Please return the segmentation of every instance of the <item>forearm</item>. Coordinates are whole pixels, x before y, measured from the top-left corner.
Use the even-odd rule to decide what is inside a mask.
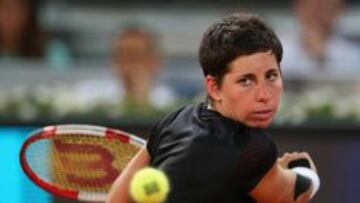
[[[144,146],[132,160],[121,174],[115,181],[112,186],[110,191],[109,192],[106,203],[130,203],[131,201],[130,197],[129,196],[129,187],[130,181],[134,173],[141,168],[145,167],[149,164],[150,158],[148,153],[145,147]]]
[[[128,193],[128,185],[130,180],[129,177],[131,176],[127,176],[121,175],[115,182],[112,186],[112,187],[108,195],[108,197],[106,203],[129,203],[131,202]]]
[[[284,174],[287,174],[288,184],[290,186],[288,190],[284,190],[287,192],[283,195],[284,201],[282,202],[287,202],[292,203],[290,202],[299,203],[306,203],[310,201],[313,197],[319,188],[320,182],[319,178],[316,172],[310,169],[311,168],[301,167],[294,167],[296,168],[288,169],[284,169]]]
[[[297,174],[293,171],[289,169],[284,169],[283,167],[276,163],[263,178],[255,188],[254,190],[250,192],[251,196],[259,203],[271,203],[275,202],[280,203],[306,203],[311,200],[311,196],[312,186],[303,191],[296,196],[295,194],[295,190],[297,178]]]
[[[307,167],[303,167],[300,166],[289,169],[297,174],[297,179],[295,187],[295,194],[296,196],[300,194],[306,192],[308,195],[311,200],[313,197],[317,192],[320,186],[320,180],[318,174],[313,170]]]
[[[304,184],[301,180],[304,177],[300,177],[297,173],[289,169],[284,169],[284,170],[283,174],[286,176],[286,180],[283,187],[285,188],[281,191],[283,191],[281,194],[281,201],[278,202],[289,203],[306,203],[310,201],[311,199],[311,192],[313,187],[311,181],[309,185]]]
[[[274,202],[283,203],[290,195],[291,191],[291,185],[294,185],[295,179],[294,174],[287,170],[284,170],[279,164],[275,163],[273,167],[271,168],[254,189],[250,193],[253,198],[259,203],[270,203]]]
[[[309,202],[317,192],[320,186],[320,180],[314,163],[310,156],[307,152],[293,152],[291,153],[285,153],[282,157],[278,159],[277,163],[280,167],[280,169],[285,172],[282,174],[293,174],[292,177],[295,177],[295,182],[293,188],[293,192],[292,190],[294,202],[298,203]]]

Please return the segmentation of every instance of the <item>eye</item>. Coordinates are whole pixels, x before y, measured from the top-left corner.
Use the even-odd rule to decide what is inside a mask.
[[[272,81],[276,81],[279,76],[279,73],[274,71],[272,71],[266,74],[266,79],[272,82]]]
[[[238,83],[239,83],[243,86],[246,86],[244,87],[249,86],[253,83],[253,80],[252,79],[248,77],[245,77],[240,79],[239,78]]]

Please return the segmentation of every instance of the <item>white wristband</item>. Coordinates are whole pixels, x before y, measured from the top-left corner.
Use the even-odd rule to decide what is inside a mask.
[[[316,172],[315,172],[309,168],[305,167],[293,167],[295,168],[290,169],[300,175],[302,175],[312,180],[313,187],[311,195],[311,199],[319,189],[320,185],[320,181],[319,177]]]

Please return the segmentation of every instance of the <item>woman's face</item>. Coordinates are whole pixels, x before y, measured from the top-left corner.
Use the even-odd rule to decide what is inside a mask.
[[[265,128],[270,125],[276,113],[283,89],[282,79],[279,67],[275,55],[269,52],[261,52],[250,55],[242,56],[237,58],[229,64],[229,72],[225,74],[220,85],[216,84],[215,79],[211,76],[207,76],[207,87],[209,95],[213,98],[213,104],[215,109],[220,113],[225,116],[249,126],[259,128]]]

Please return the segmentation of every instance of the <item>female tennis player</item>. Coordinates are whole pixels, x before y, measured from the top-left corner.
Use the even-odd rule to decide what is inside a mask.
[[[171,186],[171,190],[167,199],[166,203],[248,203],[252,202],[267,203],[292,203],[309,202],[319,187],[319,179],[316,173],[315,165],[307,153],[287,153],[282,157],[278,159],[277,148],[265,130],[271,123],[277,110],[281,95],[283,91],[283,84],[280,66],[282,55],[282,46],[277,36],[259,17],[250,14],[240,13],[235,13],[210,26],[203,36],[199,51],[199,58],[205,78],[205,82],[208,98],[206,102],[181,108],[159,121],[152,131],[147,144],[130,163],[127,168],[118,178],[113,185],[108,197],[108,203],[122,203],[131,201],[128,194],[129,181],[136,170],[149,165],[161,169],[168,175]]]

